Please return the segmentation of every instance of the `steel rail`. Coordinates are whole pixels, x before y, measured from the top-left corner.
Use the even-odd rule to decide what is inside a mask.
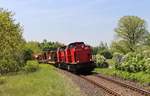
[[[115,80],[101,75],[99,74],[94,75],[99,78],[102,78],[109,81],[113,82],[122,86],[130,89],[137,92],[143,94],[141,95],[150,96],[150,91],[145,90],[141,88],[139,88],[135,86],[127,84],[126,83]]]
[[[120,96],[122,95],[106,87],[101,84],[94,81],[86,77],[87,76],[80,75],[80,77],[89,82],[93,84],[98,87],[103,89],[110,94],[116,96]]]

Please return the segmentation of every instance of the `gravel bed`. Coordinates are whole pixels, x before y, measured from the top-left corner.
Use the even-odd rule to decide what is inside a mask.
[[[55,69],[62,74],[66,75],[68,77],[78,86],[79,86],[79,87],[81,91],[82,93],[83,91],[82,96],[113,96],[111,95],[110,94],[105,92],[103,89],[99,88],[96,86],[87,81],[82,78],[81,78],[78,76],[69,72],[64,71],[59,69]]]
[[[86,77],[96,82],[101,84],[110,89],[115,91],[116,92],[117,92],[123,96],[143,96],[143,95],[139,93],[129,89],[121,86],[117,84],[110,81],[108,81],[102,78],[97,77],[93,75],[87,75]]]

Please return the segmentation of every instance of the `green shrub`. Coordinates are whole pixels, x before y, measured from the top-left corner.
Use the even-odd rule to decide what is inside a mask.
[[[99,54],[97,54],[96,57],[96,61],[97,67],[106,68],[110,65],[106,62],[106,61],[105,57]]]
[[[144,57],[146,58],[150,58],[150,50],[144,50],[143,53]]]
[[[23,68],[25,72],[34,72],[39,69],[39,63],[37,61],[29,60],[31,61],[27,61],[27,62],[24,68]]]
[[[124,55],[118,54],[118,53],[114,55],[113,60],[115,63],[115,68],[120,70],[130,72],[135,72],[133,73],[138,72],[144,71],[142,72],[150,73],[150,60],[148,52],[147,55],[144,51],[143,53],[141,52],[135,53],[137,52],[131,52],[127,54],[123,56]]]
[[[123,57],[121,64],[117,66],[117,69],[129,72],[136,72],[145,71],[146,69],[145,63],[145,59],[143,54],[139,53],[138,54],[134,52],[135,53],[132,52],[127,54]]]
[[[9,72],[14,72],[18,71],[21,67],[21,64],[20,64],[15,60],[12,58],[8,56],[7,58],[3,57],[4,58],[0,60],[0,72],[1,74],[5,74]]]
[[[145,72],[150,74],[150,58],[147,58],[145,61],[145,65],[144,63],[145,68]]]
[[[113,54],[112,62],[113,61],[115,65],[116,70],[117,69],[119,69],[119,67],[121,64],[123,60],[123,54],[119,53],[118,54],[117,52]]]
[[[24,60],[27,61],[28,60],[32,60],[32,56],[33,52],[31,49],[25,49],[23,55]]]
[[[107,59],[112,59],[112,57],[113,57],[111,52],[108,50],[104,50],[99,53],[102,55]]]

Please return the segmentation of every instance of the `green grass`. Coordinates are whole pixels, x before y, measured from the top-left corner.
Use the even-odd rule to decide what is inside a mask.
[[[114,76],[120,77],[124,79],[135,81],[136,81],[142,84],[146,84],[150,85],[150,74],[147,74],[143,72],[133,73],[126,72],[124,71],[116,70],[113,68],[97,68],[93,71],[100,73],[101,73],[105,75]]]
[[[41,64],[39,70],[35,72],[27,74],[23,73],[15,75],[10,75],[4,76],[4,77],[6,81],[2,84],[0,84],[0,96],[80,96],[80,91],[78,87],[71,82],[71,80],[66,77],[65,76],[61,74],[56,72],[53,66]]]

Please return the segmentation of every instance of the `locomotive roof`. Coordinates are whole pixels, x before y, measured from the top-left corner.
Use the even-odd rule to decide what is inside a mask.
[[[67,46],[79,44],[84,44],[84,42],[73,42],[75,43],[71,43]]]

